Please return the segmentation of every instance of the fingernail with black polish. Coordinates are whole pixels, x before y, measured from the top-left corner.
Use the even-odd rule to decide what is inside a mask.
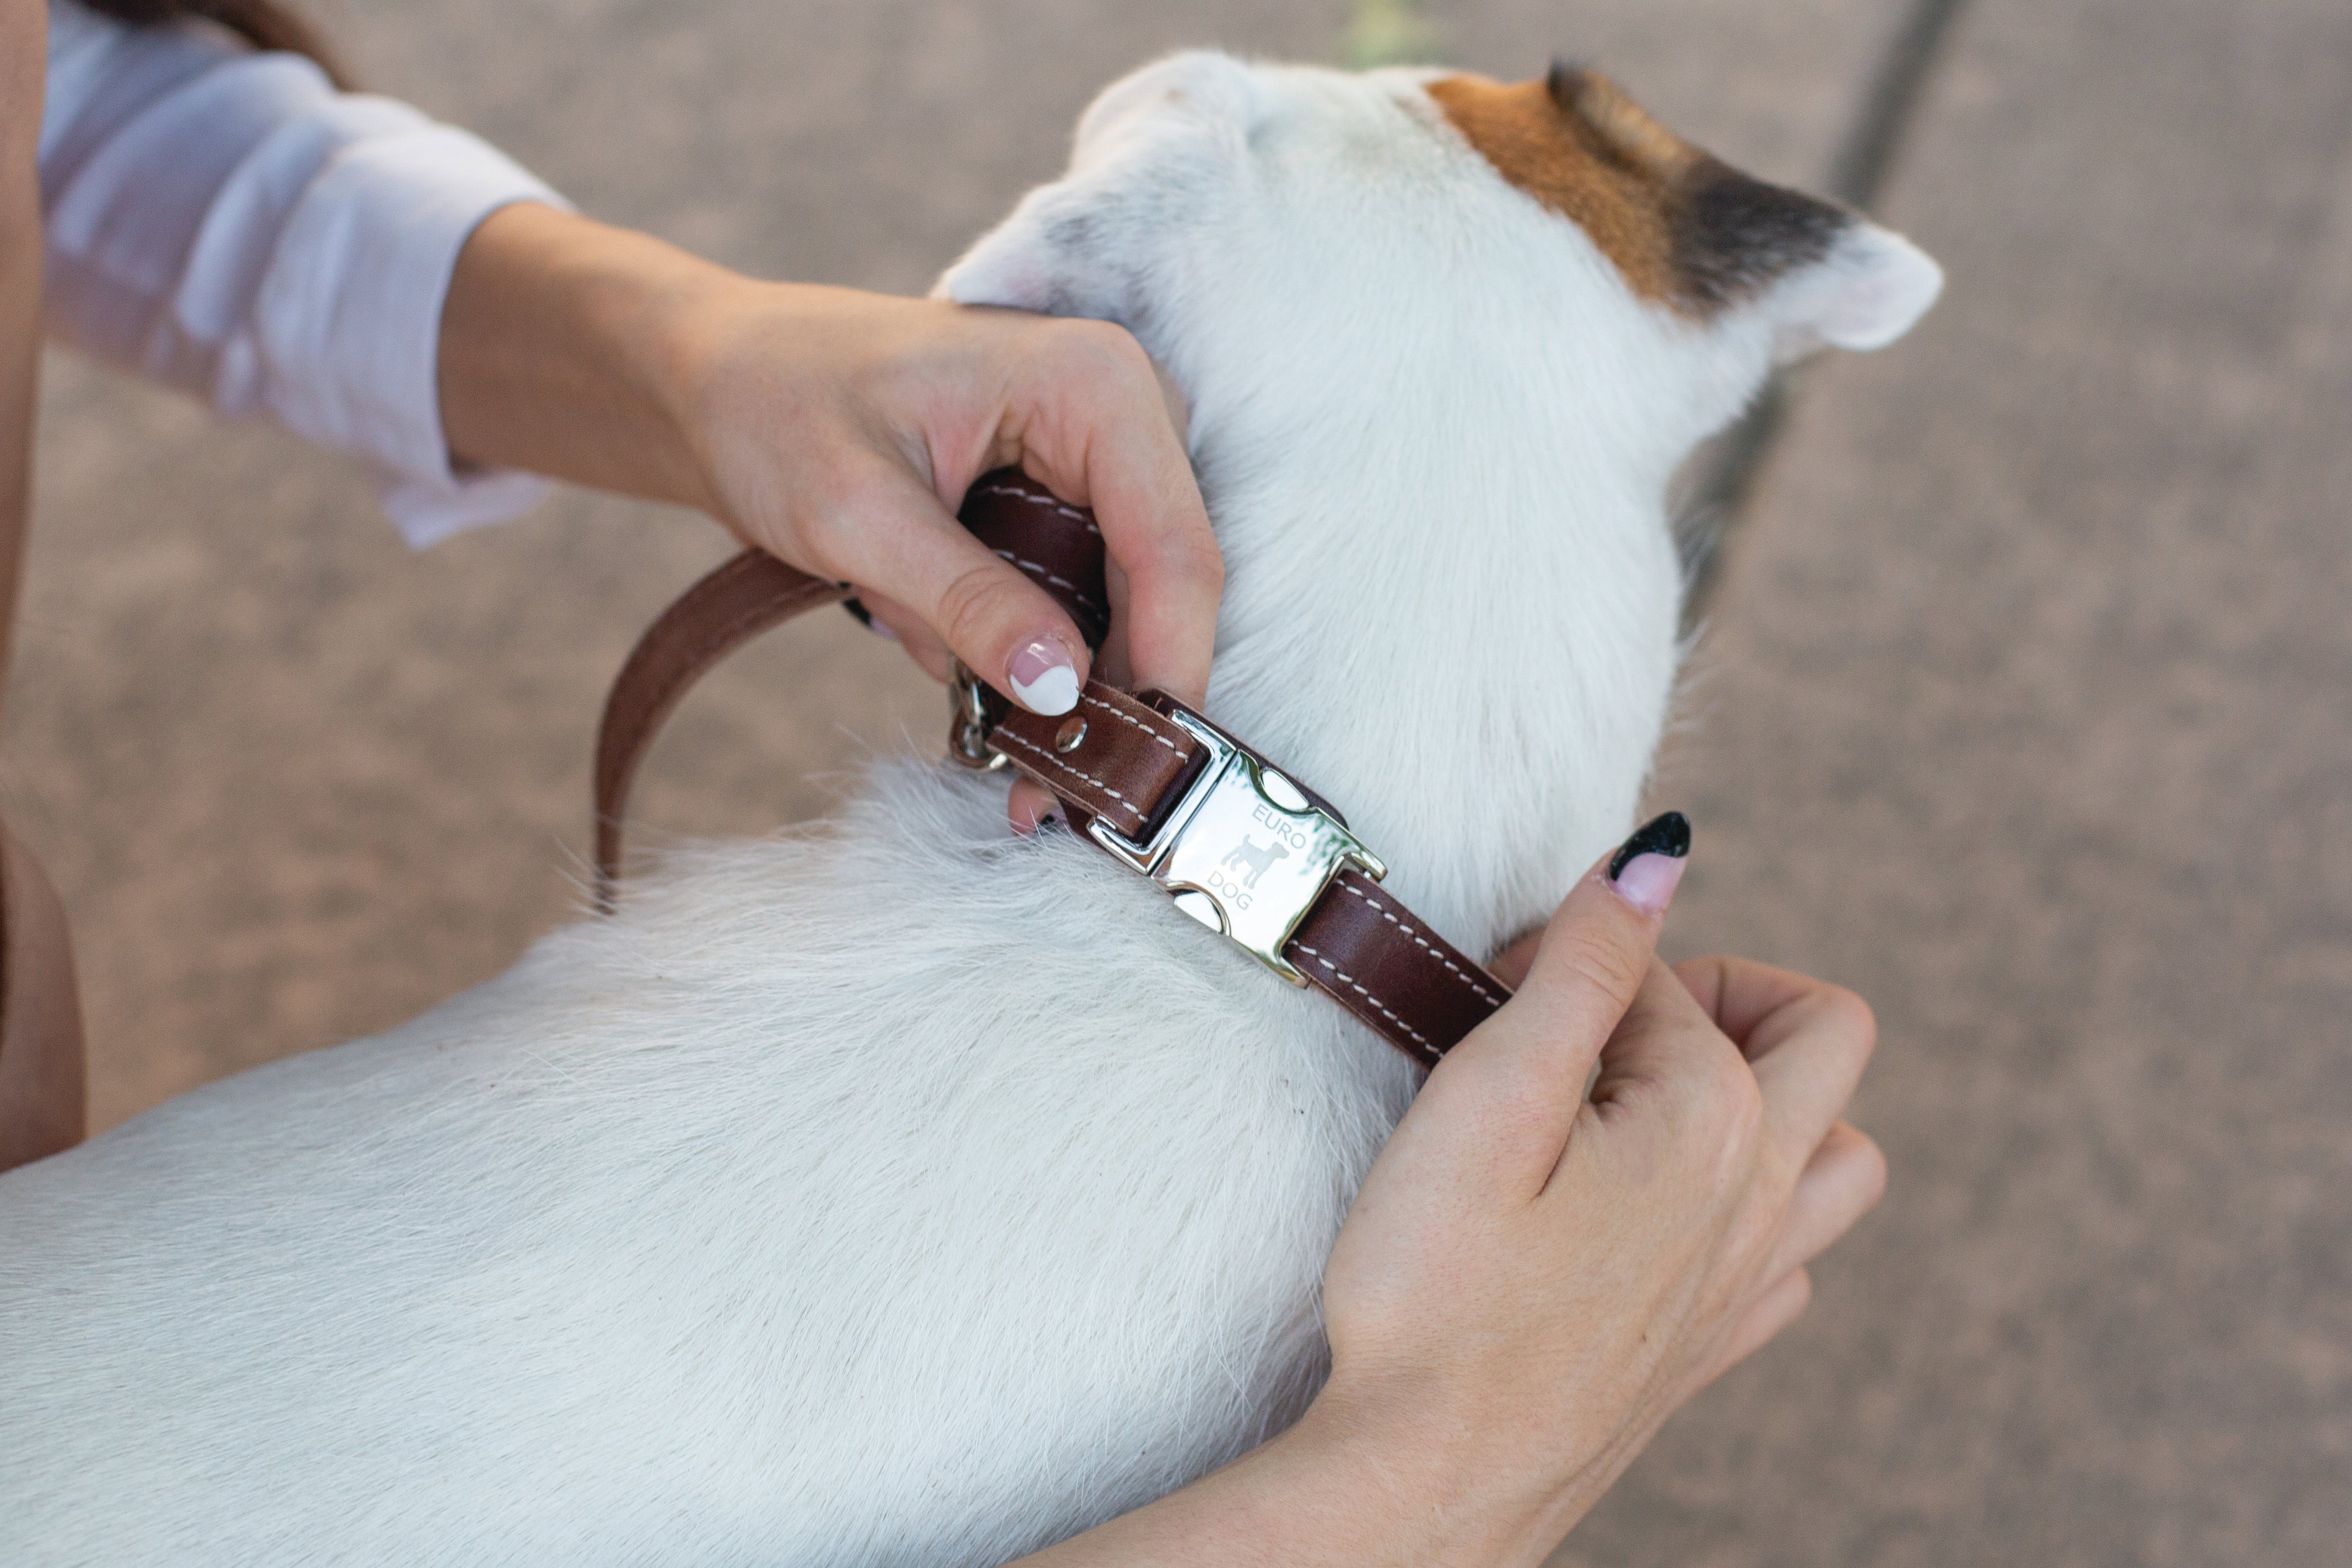
[[[1607,879],[1621,897],[1650,915],[1664,912],[1685,870],[1692,839],[1688,820],[1680,811],[1668,811],[1647,823],[1628,838],[1610,859]]]
[[[884,639],[896,643],[901,640],[894,631],[876,619],[858,598],[852,596],[841,601],[843,608],[867,629]]]

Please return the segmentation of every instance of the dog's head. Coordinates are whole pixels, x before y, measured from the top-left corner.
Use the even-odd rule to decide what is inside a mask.
[[[1110,86],[1084,115],[1066,176],[1036,191],[947,273],[939,290],[955,300],[1118,321],[1136,331],[1195,400],[1215,400],[1232,371],[1270,356],[1315,356],[1358,387],[1413,367],[1381,347],[1417,356],[1424,371],[1450,361],[1509,374],[1489,343],[1516,336],[1532,362],[1583,367],[1584,414],[1660,439],[1677,455],[1738,411],[1771,365],[1822,346],[1873,350],[1896,339],[1927,309],[1942,284],[1937,265],[1906,240],[1837,205],[1746,176],[1664,129],[1605,77],[1567,65],[1518,85],[1429,70],[1336,71],[1247,64],[1216,52],[1190,52],[1161,60]]]

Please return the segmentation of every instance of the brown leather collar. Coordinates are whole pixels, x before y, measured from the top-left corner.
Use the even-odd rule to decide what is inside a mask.
[[[1316,985],[1418,1062],[1432,1064],[1510,995],[1506,985],[1448,943],[1379,884],[1386,871],[1329,805],[1233,736],[1165,693],[1130,694],[1090,679],[1074,713],[1054,719],[1028,712],[965,676],[955,695],[950,757],[969,766],[1014,766],[1059,797],[1074,829],[1167,890],[1188,915],[1229,936],[1291,984]],[[610,910],[618,877],[621,826],[635,770],[663,720],[700,675],[749,638],[809,609],[850,598],[847,585],[821,582],[758,552],[745,552],[701,580],[649,627],[614,681],[600,731],[595,774],[598,903]],[[982,541],[1054,595],[1097,646],[1108,627],[1102,541],[1092,519],[1010,468],[983,477],[968,494],[961,518]]]

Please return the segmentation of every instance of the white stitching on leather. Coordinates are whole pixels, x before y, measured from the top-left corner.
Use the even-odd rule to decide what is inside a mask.
[[[1000,731],[1000,739],[1020,746],[1048,764],[1097,787],[1116,800],[1135,817],[1139,826],[1142,820],[1140,812],[1123,794],[1105,781],[1077,768],[1045,750],[1016,732],[1004,729]]]
[[[1297,951],[1315,958],[1316,962],[1360,995],[1382,1016],[1404,1031],[1415,1043],[1434,1055],[1440,1054],[1429,1041],[1365,988],[1314,948],[1304,943],[1297,943]]]
[[[1138,719],[1118,707],[1093,697],[1082,694],[1082,701],[1110,714],[1150,735],[1161,745],[1181,756],[1183,752],[1175,743],[1153,726]]]
[[[1337,879],[1339,887],[1365,902],[1439,961],[1443,965],[1491,1006],[1499,1008],[1501,1001],[1452,961],[1380,901],[1342,878]]]
[[[1032,492],[1005,486],[989,486],[981,490],[982,494],[1007,497],[1032,505],[1045,507],[1081,524],[1089,532],[1100,536],[1099,529],[1092,518],[1081,510]]]
[[[1068,592],[1078,604],[1099,615],[1108,615],[1103,607],[1071,582],[1051,572],[1040,563],[1021,559],[1009,550],[998,549],[992,552],[1004,561]]]

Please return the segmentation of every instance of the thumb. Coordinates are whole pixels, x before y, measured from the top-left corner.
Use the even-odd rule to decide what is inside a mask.
[[[1054,715],[1075,709],[1089,664],[1088,647],[1069,616],[1036,584],[968,532],[929,489],[886,467],[862,492],[865,514],[844,531],[846,556],[835,574],[912,610],[978,678],[1034,712]]]
[[[1653,963],[1665,910],[1684,870],[1690,844],[1689,824],[1680,812],[1668,812],[1643,826],[1580,880],[1544,930],[1527,980],[1504,1009],[1454,1048],[1433,1074],[1484,1078],[1494,1091],[1535,1112],[1536,1132],[1556,1160],[1585,1098],[1585,1087],[1602,1048],[1631,1007]]]

